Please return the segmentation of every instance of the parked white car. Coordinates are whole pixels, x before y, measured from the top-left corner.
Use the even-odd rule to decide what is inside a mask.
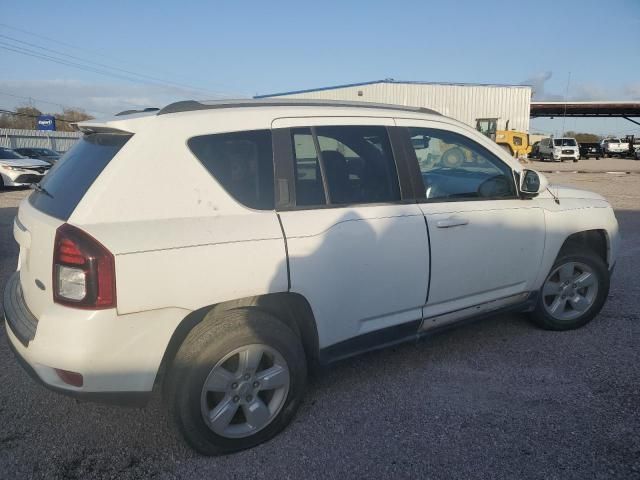
[[[570,159],[576,162],[580,159],[579,145],[575,138],[555,138],[554,137],[541,139],[539,146],[539,158],[544,161],[544,160],[563,161],[567,159]]]
[[[276,435],[290,422],[304,394],[307,371],[312,364],[328,364],[362,352],[417,338],[474,317],[506,311],[528,312],[537,324],[552,331],[580,328],[596,316],[606,300],[619,246],[618,227],[611,205],[600,195],[567,187],[549,186],[545,176],[524,168],[493,142],[460,122],[423,109],[361,103],[269,100],[238,102],[180,102],[156,111],[80,123],[84,136],[20,206],[13,232],[20,247],[19,268],[5,287],[4,306],[8,338],[20,362],[40,382],[54,390],[81,398],[123,402],[147,399],[155,385],[161,384],[171,415],[187,442],[202,454],[220,454],[254,446]]]
[[[0,147],[0,189],[5,186],[13,187],[24,186],[39,182],[51,167],[49,163],[41,160],[28,158],[23,156],[8,148]]]
[[[606,138],[601,141],[601,145],[605,157],[611,157],[615,155],[620,156],[626,156],[629,152],[629,146],[628,142],[624,142],[618,138]]]

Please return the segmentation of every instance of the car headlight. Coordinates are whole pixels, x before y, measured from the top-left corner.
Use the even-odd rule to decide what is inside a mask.
[[[3,164],[0,164],[3,168],[14,171],[23,171],[23,169],[19,167],[12,166]]]

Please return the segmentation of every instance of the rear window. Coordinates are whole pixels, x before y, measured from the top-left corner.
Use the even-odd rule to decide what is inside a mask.
[[[132,136],[127,134],[97,133],[86,135],[55,164],[40,183],[44,191],[34,191],[29,198],[30,203],[36,208],[44,213],[66,221],[90,187],[106,166]]]
[[[189,148],[208,171],[223,187],[231,196],[244,205],[251,208],[261,210],[274,210],[274,169],[271,133],[268,129],[207,135],[190,138],[188,142]]]

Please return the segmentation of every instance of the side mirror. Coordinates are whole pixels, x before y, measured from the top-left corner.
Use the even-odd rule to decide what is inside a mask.
[[[429,144],[430,138],[425,135],[418,135],[411,138],[414,149],[418,150],[422,149],[426,149],[429,148]]]
[[[547,189],[549,183],[545,176],[533,170],[526,169],[521,172],[520,179],[520,192],[524,198],[533,198],[542,192]]]

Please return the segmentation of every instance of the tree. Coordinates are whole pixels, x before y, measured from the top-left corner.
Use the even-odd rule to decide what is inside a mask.
[[[38,116],[44,114],[35,107],[27,105],[15,109],[15,112],[7,112],[0,114],[0,128],[22,129],[35,130]],[[71,108],[65,108],[62,113],[47,114],[55,116],[56,122],[56,130],[61,131],[74,131],[72,123],[95,118],[81,109]]]
[[[0,127],[4,128],[23,129],[27,129],[34,130],[36,126],[37,117],[43,113],[30,105],[16,108],[15,113],[3,113],[0,117]]]
[[[564,133],[564,137],[571,137],[576,139],[580,143],[598,143],[603,137],[596,134],[588,133],[581,133],[573,131],[568,131]]]
[[[60,131],[75,131],[71,124],[72,123],[93,119],[94,117],[88,114],[82,109],[69,108],[65,108],[62,114],[55,114],[56,120],[56,129]]]

